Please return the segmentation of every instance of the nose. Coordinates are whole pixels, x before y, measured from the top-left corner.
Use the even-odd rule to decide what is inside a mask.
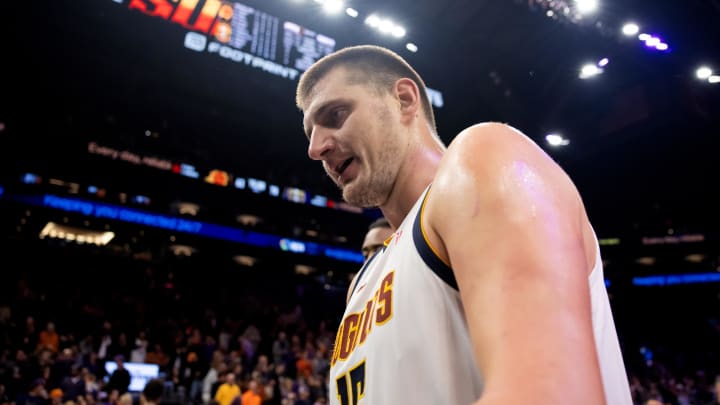
[[[308,156],[314,160],[323,160],[327,153],[334,147],[334,143],[332,135],[330,132],[318,126],[313,129],[310,139],[310,142],[308,148]]]

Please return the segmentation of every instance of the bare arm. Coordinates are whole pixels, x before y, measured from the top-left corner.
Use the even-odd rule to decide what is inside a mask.
[[[516,130],[501,124],[481,124],[462,132],[450,146],[430,191],[423,220],[430,239],[455,271],[478,363],[485,385],[483,395],[478,404],[525,404],[530,403],[605,404],[592,329],[590,295],[588,281],[588,248],[583,239],[583,228],[588,225],[581,201],[573,184],[563,171],[539,148]]]

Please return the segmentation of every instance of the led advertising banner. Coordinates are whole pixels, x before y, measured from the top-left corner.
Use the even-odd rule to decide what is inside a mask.
[[[320,58],[336,50],[336,40],[329,36],[239,2],[222,0],[113,0],[123,5],[133,12],[138,12],[188,29],[182,45],[187,49],[200,53],[209,54],[289,80],[297,80],[302,72]],[[428,98],[434,107],[440,108],[444,106],[443,92],[427,87]]]
[[[164,0],[131,0],[126,3],[129,9],[185,27],[189,30],[184,39],[184,47],[194,51],[208,53],[291,80],[296,80],[300,74],[319,58],[335,50],[336,43],[334,39],[301,26],[291,21],[284,21],[273,15],[238,2],[215,0],[182,0],[178,1]]]

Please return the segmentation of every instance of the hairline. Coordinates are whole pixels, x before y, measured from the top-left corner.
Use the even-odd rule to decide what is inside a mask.
[[[391,92],[391,85],[397,81],[404,78],[412,81],[418,88],[424,119],[431,129],[433,133],[437,134],[437,126],[429,95],[427,93],[427,87],[421,76],[402,58],[396,55],[398,62],[405,65],[410,74],[401,74],[382,70],[378,73],[363,67],[364,63],[359,61],[359,66],[354,66],[350,60],[336,59],[331,59],[323,63],[323,59],[319,60],[320,65],[311,66],[301,77],[297,88],[296,103],[302,112],[306,113],[311,101],[317,94],[317,86],[331,74],[337,70],[343,69],[350,77],[347,84],[354,84],[376,89],[381,94]],[[310,86],[303,88],[306,83],[304,79],[309,72],[310,76]],[[387,83],[383,83],[378,77],[394,77]],[[360,80],[352,80],[357,76]]]

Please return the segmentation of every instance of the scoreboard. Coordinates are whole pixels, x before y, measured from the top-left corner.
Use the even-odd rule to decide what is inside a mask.
[[[336,50],[336,40],[329,36],[315,31],[292,21],[283,19],[271,14],[240,2],[225,0],[113,0],[132,11],[182,26],[188,30],[184,39],[184,47],[195,52],[210,54],[290,80],[297,80],[302,72],[320,58]],[[432,106],[439,108],[444,106],[443,93],[428,87],[427,92]]]
[[[130,0],[127,4],[128,9],[184,26],[189,30],[185,37],[184,46],[193,51],[210,53],[285,78],[294,80],[316,60],[334,51],[337,42],[332,38],[316,32],[291,21],[285,21],[275,16],[239,2],[219,0],[182,0],[178,1],[164,0]]]

